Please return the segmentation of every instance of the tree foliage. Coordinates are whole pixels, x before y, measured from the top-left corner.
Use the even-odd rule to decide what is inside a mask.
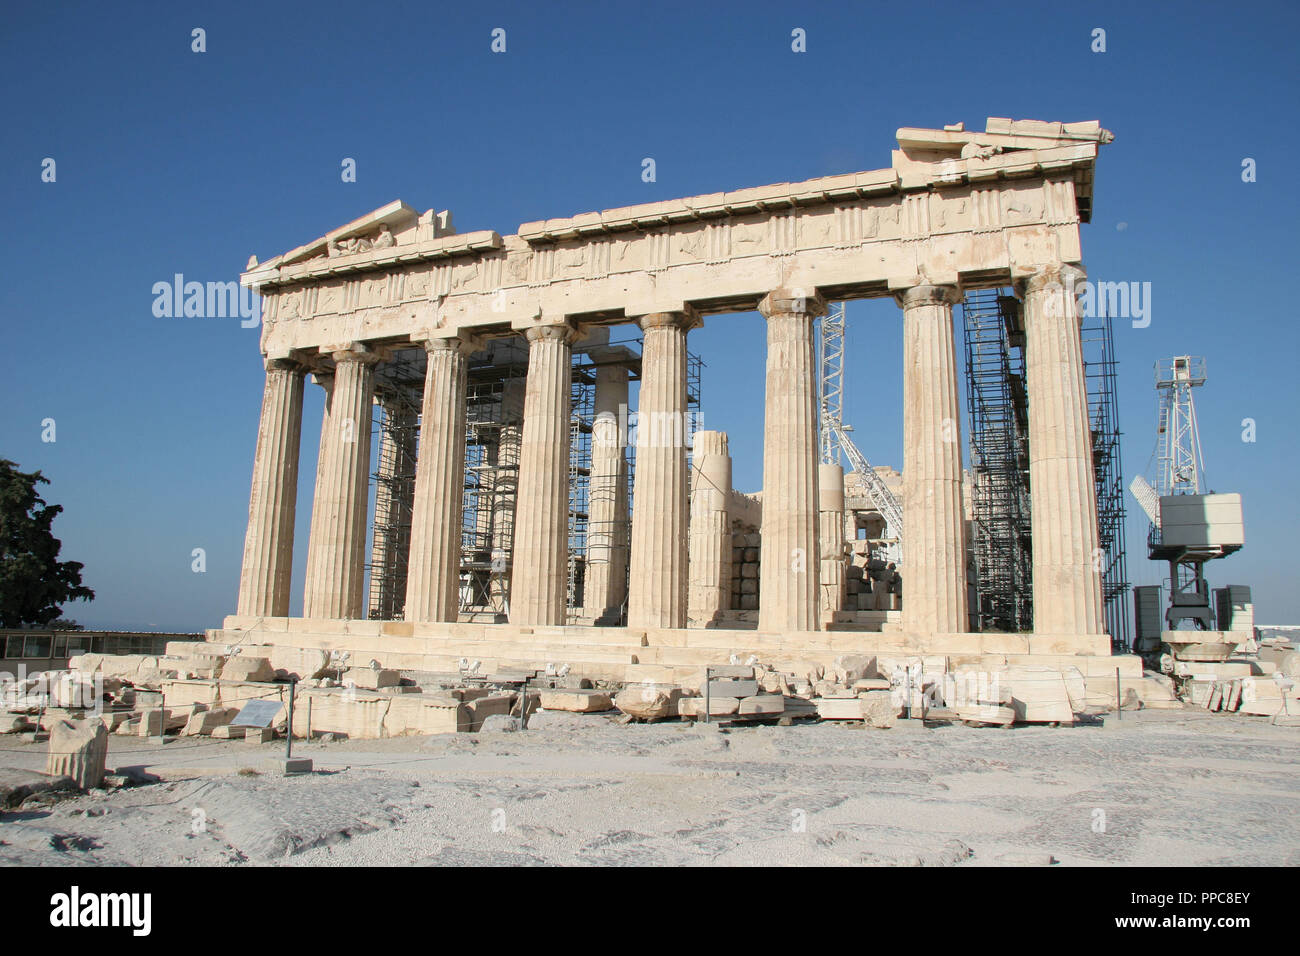
[[[47,627],[62,615],[61,604],[71,600],[94,600],[94,591],[83,586],[81,580],[82,562],[58,561],[62,543],[52,535],[52,521],[63,510],[61,506],[47,504],[37,493],[38,484],[49,484],[40,471],[21,473],[14,462],[0,459],[0,627],[13,628],[34,624]]]

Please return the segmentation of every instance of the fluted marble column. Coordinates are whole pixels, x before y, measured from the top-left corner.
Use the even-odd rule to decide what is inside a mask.
[[[843,610],[846,587],[846,569],[844,527],[845,494],[843,468],[838,464],[820,464],[819,469],[819,520],[821,612],[825,621],[830,621],[835,613]]]
[[[514,528],[509,619],[515,625],[563,625],[566,619],[568,524],[568,475],[570,444],[571,343],[575,333],[568,324],[528,328],[529,355]]]
[[[687,332],[699,322],[697,314],[690,312],[652,313],[639,320],[644,334],[641,379],[636,425],[636,468],[634,484],[629,576],[628,627],[683,628],[687,622],[687,547],[688,513],[686,448],[687,363],[686,344]]]
[[[290,592],[305,369],[295,362],[273,359],[266,362],[266,375],[254,464],[248,521],[241,573],[237,612],[241,616],[288,616]]]
[[[452,622],[457,620],[466,429],[466,393],[468,356],[475,346],[459,337],[434,338],[425,342],[427,358],[408,568],[405,619],[409,621]]]
[[[732,468],[726,432],[701,430],[696,433],[693,442],[688,572],[688,619],[691,624],[710,624],[717,622],[720,612],[729,607],[732,545],[728,506],[731,489]]]
[[[767,320],[767,344],[759,630],[779,632],[820,630],[818,606],[818,399],[819,381],[813,353],[813,320],[827,310],[820,295],[802,295],[800,290],[780,288],[764,298],[758,308]]]
[[[617,615],[626,596],[628,515],[627,510],[627,466],[622,425],[628,400],[628,370],[626,364],[599,365],[596,375],[591,473],[589,488],[587,555],[584,585],[583,604],[589,614],[606,618]]]
[[[510,551],[513,541],[513,517],[516,506],[526,382],[523,378],[510,378],[503,381],[500,418],[502,423],[496,453],[497,472],[494,477],[492,503],[492,531],[491,546],[493,550]]]
[[[904,311],[904,374],[903,563],[901,570],[905,587],[902,615],[904,632],[918,634],[967,632],[966,541],[962,495],[962,447],[952,307],[961,300],[961,292],[954,286],[919,285],[897,297]]]
[[[1098,635],[1104,632],[1101,573],[1097,556],[1099,547],[1088,401],[1080,338],[1080,318],[1075,295],[1086,275],[1081,268],[1057,263],[1045,267],[1023,283],[1029,435],[1034,633],[1058,635]],[[1105,654],[1105,642],[1094,641],[1086,649]]]
[[[373,368],[378,356],[361,345],[334,352],[335,374],[321,377],[327,393],[318,460],[307,563],[303,613],[306,618],[357,619],[363,615],[364,552],[367,522],[368,488],[374,379]]]

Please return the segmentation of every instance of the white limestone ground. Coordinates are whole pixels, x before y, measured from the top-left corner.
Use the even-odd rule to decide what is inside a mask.
[[[282,744],[256,748],[236,743],[185,740],[148,750],[132,739],[109,753],[109,765],[145,764],[168,779],[164,783],[0,814],[0,864],[510,865],[551,863],[585,865],[1007,865],[1050,854],[1065,865],[1300,865],[1300,840],[1293,822],[1300,810],[1300,733],[1252,718],[1190,711],[1129,714],[1118,727],[894,730],[872,731],[832,724],[716,730],[675,723],[621,726],[600,717],[541,714],[528,732],[402,738],[295,747],[314,758],[319,772],[306,779],[235,773],[282,752]],[[5,741],[0,766],[32,769],[42,763],[41,747]]]

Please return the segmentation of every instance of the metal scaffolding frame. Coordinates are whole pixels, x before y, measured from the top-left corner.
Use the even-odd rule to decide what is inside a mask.
[[[459,596],[459,608],[462,613],[504,614],[507,610],[520,447],[522,435],[522,408],[506,408],[505,394],[508,384],[522,387],[526,374],[526,356],[523,364],[490,360],[471,363],[467,376],[466,429]]]
[[[498,616],[508,613],[515,509],[522,430],[522,386],[517,409],[505,406],[507,383],[526,381],[528,349],[520,340],[499,339],[471,359],[467,373],[466,438],[462,511],[459,611],[464,615]],[[403,616],[421,407],[427,358],[423,349],[401,349],[376,368],[376,412],[372,434],[375,468],[371,475],[376,504],[372,522],[368,615],[372,619],[399,619]],[[573,351],[570,416],[567,602],[571,615],[581,609],[590,505],[591,447],[597,362],[583,348]],[[687,353],[688,413],[684,431],[689,455],[699,418],[702,361],[697,354]],[[629,532],[636,449],[626,448],[628,517],[622,530]],[[628,375],[637,379],[640,338],[606,343],[630,349],[633,356]]]
[[[973,537],[971,550],[976,570],[976,600],[972,615],[978,629],[1012,632],[1032,630],[1032,569],[1027,408],[1024,361],[1024,334],[1019,301],[1005,290],[993,289],[967,290],[962,306],[965,350],[971,474],[973,478]]]
[[[592,438],[595,416],[595,397],[596,369],[587,356],[575,352],[572,368],[570,395],[570,444],[568,482],[568,547],[566,605],[571,616],[582,607],[587,553],[588,524],[590,515],[589,491],[591,474]]]
[[[1093,318],[1085,317],[1080,331],[1088,393],[1098,524],[1099,546],[1103,553],[1102,564],[1104,610],[1107,628],[1114,649],[1128,651],[1131,641],[1128,593],[1130,589],[1126,563],[1124,484],[1122,467],[1117,384],[1117,365],[1111,316],[1106,315]]]
[[[405,349],[394,353],[391,358],[376,369],[375,384],[376,412],[373,416],[372,437],[375,468],[370,477],[374,485],[375,503],[369,564],[368,617],[372,619],[401,619],[404,609],[416,465],[416,452],[426,359],[423,349]]]

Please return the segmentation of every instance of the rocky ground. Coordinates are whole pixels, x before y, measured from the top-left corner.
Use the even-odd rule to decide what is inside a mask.
[[[528,731],[296,745],[294,753],[313,757],[317,771],[309,777],[279,778],[257,768],[283,751],[283,743],[260,745],[186,737],[161,746],[136,738],[110,737],[109,767],[140,767],[160,783],[46,803],[39,795],[0,815],[0,865],[361,865],[564,864],[587,865],[995,865],[1045,863],[1049,855],[1063,865],[1299,865],[1300,730],[1270,726],[1263,719],[1190,710],[1132,713],[1099,727],[983,729],[965,727],[862,729],[835,723],[730,729],[675,723],[624,726],[599,716],[539,713]],[[44,767],[43,747],[0,738],[0,785]]]

